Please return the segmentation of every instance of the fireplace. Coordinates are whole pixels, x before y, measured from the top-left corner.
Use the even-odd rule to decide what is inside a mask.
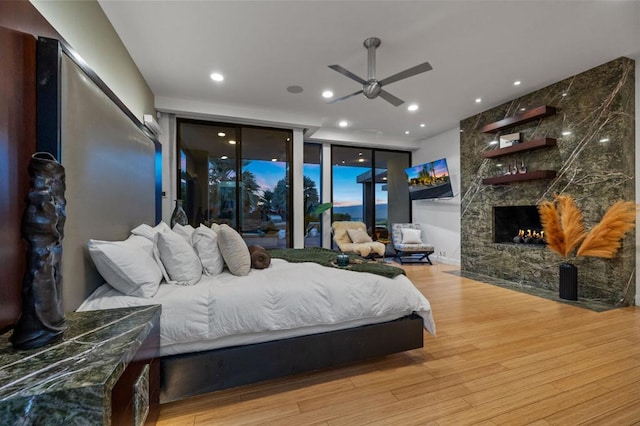
[[[501,243],[544,244],[542,228],[538,211],[536,205],[531,206],[508,206],[494,207],[493,211],[494,225],[493,229],[494,233],[494,243]]]

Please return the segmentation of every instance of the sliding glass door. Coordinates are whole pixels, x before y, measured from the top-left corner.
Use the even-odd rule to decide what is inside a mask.
[[[369,234],[377,238],[383,238],[388,236],[391,222],[411,222],[411,207],[404,169],[411,165],[411,157],[409,152],[368,149],[342,146],[332,146],[332,169],[333,221],[346,220],[365,222]]]
[[[198,226],[201,222],[208,226],[212,223],[226,223],[238,230],[249,245],[258,244],[264,247],[290,247],[292,238],[290,227],[291,220],[290,201],[291,176],[290,169],[292,132],[287,130],[262,128],[184,119],[179,119],[177,132],[178,174],[180,181],[178,188],[178,197],[183,200],[183,205],[192,226]]]

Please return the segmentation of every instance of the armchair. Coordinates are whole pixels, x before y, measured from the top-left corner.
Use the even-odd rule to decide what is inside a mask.
[[[423,263],[424,258],[431,265],[432,263],[428,256],[434,252],[434,247],[430,244],[425,243],[422,234],[421,226],[419,224],[405,223],[393,223],[391,227],[392,239],[393,246],[396,252],[396,257],[401,264],[404,264],[403,257],[411,256],[413,262]],[[413,255],[423,255],[417,259]]]
[[[333,238],[341,252],[352,252],[364,257],[375,255],[383,256],[385,251],[385,245],[379,242],[373,241],[366,231],[366,226],[363,222],[347,221],[337,221],[332,223]]]

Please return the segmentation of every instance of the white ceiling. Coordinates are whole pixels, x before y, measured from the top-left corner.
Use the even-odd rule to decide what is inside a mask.
[[[418,141],[456,127],[460,120],[623,55],[640,60],[640,1],[247,1],[99,1],[101,5],[155,95],[158,110],[208,113],[215,117],[251,121],[273,125],[288,124],[310,128],[310,139],[389,145],[417,146]],[[359,84],[328,68],[329,64],[338,64],[366,79],[367,53],[362,42],[373,35],[383,41],[377,52],[377,77],[381,79],[428,60],[434,70],[385,86],[386,90],[407,102],[396,108],[381,98],[370,100],[361,95],[333,104],[326,104],[320,93],[329,88],[339,97],[360,89]],[[225,74],[225,82],[215,83],[208,77],[213,70]],[[299,84],[305,91],[291,95],[285,88]],[[352,124],[346,129],[339,129],[336,123],[344,118]],[[410,113],[405,106],[417,102],[420,110]],[[513,86],[515,80],[523,81],[521,85]]]

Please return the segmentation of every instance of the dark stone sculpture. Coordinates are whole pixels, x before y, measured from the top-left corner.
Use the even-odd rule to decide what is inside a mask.
[[[65,174],[63,166],[49,153],[36,153],[32,157],[28,167],[30,186],[22,219],[21,236],[27,243],[27,262],[22,291],[22,313],[10,339],[16,349],[31,349],[40,347],[60,339],[65,329],[65,320],[62,305],[62,283],[61,266],[63,229],[66,218],[65,182]]]

